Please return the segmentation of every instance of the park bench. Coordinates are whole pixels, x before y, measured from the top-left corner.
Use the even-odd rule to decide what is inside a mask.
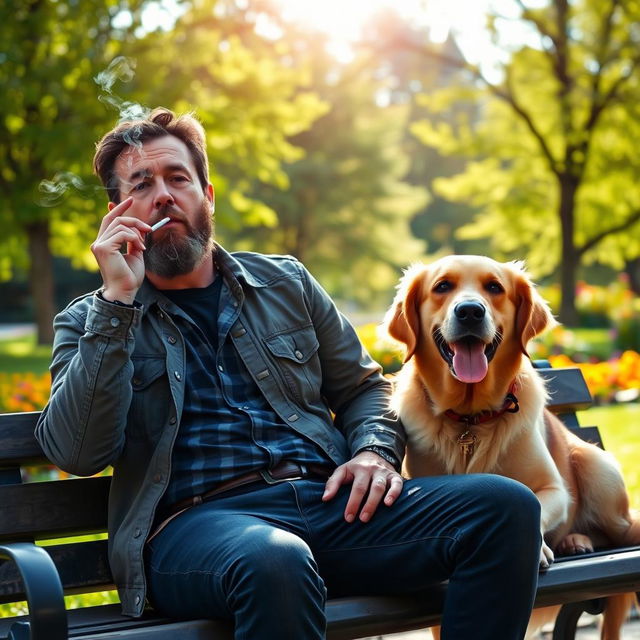
[[[231,640],[233,633],[229,624],[215,620],[171,621],[160,617],[149,609],[141,619],[126,618],[119,613],[119,604],[113,604],[66,610],[62,594],[81,594],[112,589],[113,585],[108,563],[106,539],[86,539],[86,534],[105,533],[107,525],[107,506],[110,478],[106,476],[25,482],[24,468],[32,478],[35,470],[51,468],[33,435],[39,412],[0,414],[0,603],[28,601],[29,615],[0,618],[0,638],[19,640],[62,640],[69,637],[87,640]],[[564,605],[554,631],[553,640],[567,640],[574,637],[577,621],[582,612],[599,613],[604,595],[640,591],[640,547],[601,551],[586,555],[559,559],[540,579],[535,606]],[[354,597],[328,600],[328,639],[343,640],[425,628],[439,623],[446,583],[410,597]],[[536,364],[548,382],[551,393],[550,407],[573,430],[587,440],[601,443],[597,427],[579,427],[575,412],[589,407],[591,398],[581,373],[577,368],[553,369],[543,360]],[[54,541],[47,546],[35,546],[34,540]],[[77,536],[85,536],[84,540],[68,541]]]

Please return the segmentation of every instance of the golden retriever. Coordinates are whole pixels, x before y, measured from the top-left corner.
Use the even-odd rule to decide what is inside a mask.
[[[547,398],[543,381],[533,367],[527,353],[528,341],[556,322],[520,262],[500,263],[486,257],[454,255],[408,269],[401,281],[396,297],[384,320],[389,335],[406,347],[405,363],[396,378],[393,405],[406,428],[408,439],[404,470],[409,477],[432,475],[485,472],[502,474],[522,482],[533,490],[542,505],[541,526],[544,541],[540,553],[540,567],[548,567],[556,553],[578,553],[593,550],[594,545],[620,546],[640,544],[640,523],[631,518],[623,479],[613,455],[574,436],[545,406]],[[602,637],[607,640],[619,640],[620,628],[635,598],[632,593],[607,599]],[[549,610],[537,616],[543,622]]]

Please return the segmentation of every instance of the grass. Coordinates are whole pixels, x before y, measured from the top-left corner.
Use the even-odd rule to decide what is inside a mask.
[[[35,335],[30,335],[13,338],[8,338],[0,340],[0,372],[7,373],[29,373],[42,374],[47,372],[51,358],[52,345],[37,345]]]
[[[594,425],[599,427],[605,449],[613,454],[620,463],[630,497],[631,505],[633,509],[640,511],[640,469],[638,465],[638,456],[640,452],[640,403],[635,403],[592,407],[585,412],[580,412],[578,416],[581,425],[586,426]]]

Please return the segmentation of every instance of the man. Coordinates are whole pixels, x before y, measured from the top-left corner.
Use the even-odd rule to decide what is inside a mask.
[[[407,480],[398,473],[404,446],[404,430],[387,408],[390,386],[357,339],[356,334],[312,276],[294,258],[229,252],[213,242],[212,221],[214,193],[208,177],[204,132],[195,118],[158,108],[145,120],[120,124],[99,142],[93,164],[111,200],[92,248],[103,277],[103,288],[74,301],[56,317],[51,397],[35,432],[50,460],[71,473],[87,476],[113,464],[109,519],[110,560],[125,614],[139,616],[147,600],[167,616],[232,618],[238,639],[318,640],[325,637],[325,596],[409,592],[449,579],[443,622],[444,640],[523,638],[535,591],[539,546],[539,505],[533,494],[520,484],[498,476],[464,476]],[[171,221],[154,231],[150,227],[167,216]]]

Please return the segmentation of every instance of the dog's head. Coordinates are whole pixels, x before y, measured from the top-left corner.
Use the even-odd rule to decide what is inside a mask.
[[[385,318],[388,333],[406,346],[405,363],[416,354],[422,359],[422,369],[437,358],[445,362],[453,376],[462,383],[478,383],[486,378],[490,364],[495,358],[497,368],[505,367],[505,376],[516,367],[530,340],[555,322],[547,305],[537,292],[520,262],[500,263],[483,256],[455,255],[445,257],[429,265],[420,264],[412,266],[405,274],[399,286],[397,295]]]

